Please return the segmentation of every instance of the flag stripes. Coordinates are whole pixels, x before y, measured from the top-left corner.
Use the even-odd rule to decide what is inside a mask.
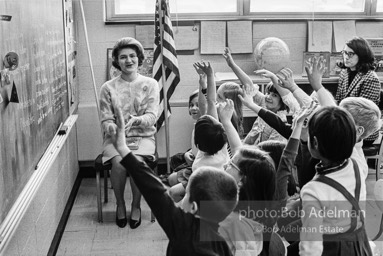
[[[155,23],[155,32],[153,64],[153,78],[158,81],[160,88],[160,97],[159,116],[157,122],[157,130],[159,130],[163,124],[166,116],[167,119],[170,115],[170,107],[169,100],[180,80],[180,75],[179,73],[177,55],[174,40],[171,19],[170,21],[169,6],[167,0],[157,0],[156,4]],[[165,87],[166,90],[167,110],[164,110],[164,95],[163,91]],[[161,33],[163,30],[162,45],[161,44]],[[161,11],[161,23],[160,20],[160,13]],[[162,73],[164,69],[165,74]]]

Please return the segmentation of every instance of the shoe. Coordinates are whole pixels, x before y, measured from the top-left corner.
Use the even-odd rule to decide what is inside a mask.
[[[126,226],[128,221],[127,220],[126,214],[125,212],[125,217],[122,219],[118,219],[118,215],[117,211],[118,207],[117,205],[116,212],[116,224],[118,227],[123,228]]]
[[[130,218],[129,222],[130,226],[131,229],[135,229],[140,226],[141,222],[141,210],[142,209],[138,208],[140,212],[140,216],[138,220],[133,220],[130,216]]]

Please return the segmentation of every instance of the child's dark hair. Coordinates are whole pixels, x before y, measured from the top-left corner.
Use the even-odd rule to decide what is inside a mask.
[[[243,176],[242,181],[242,185],[239,192],[239,201],[269,201],[273,200],[276,189],[276,173],[274,164],[271,158],[268,153],[254,146],[244,146],[239,149],[238,154],[241,154],[237,164]]]
[[[267,152],[268,152],[274,163],[276,172],[278,169],[280,160],[284,149],[286,145],[286,143],[281,141],[273,140],[267,140],[260,143],[256,145],[261,149]]]
[[[221,123],[220,123],[214,118],[208,115],[205,115],[200,117],[197,121],[195,125],[194,136],[194,142],[198,149],[210,155],[215,155],[218,151],[222,149],[227,142],[227,136],[225,131]]]
[[[217,168],[211,167],[201,167],[194,171],[189,180],[189,202],[196,202],[198,206],[200,216],[209,220],[216,222],[220,222],[223,220],[232,212],[236,205],[238,200],[238,188],[235,179],[227,173]]]
[[[318,150],[321,156],[331,161],[335,162],[345,160],[351,156],[356,140],[356,130],[354,121],[350,113],[343,109],[337,106],[327,106],[319,109],[310,119],[308,127],[309,131],[309,138],[311,143],[313,143],[315,135],[318,145]]]
[[[364,38],[360,37],[355,37],[350,40],[346,42],[346,45],[354,51],[354,53],[358,56],[359,60],[356,66],[356,70],[359,72],[366,73],[370,70],[375,70],[376,66],[375,61],[375,57],[373,52],[368,42]],[[342,61],[341,63],[337,64],[340,68],[346,68],[346,67]]]
[[[265,89],[266,93],[274,93],[278,95],[279,95],[279,96],[281,100],[280,99],[281,106],[279,110],[287,110],[285,111],[289,112],[289,108],[288,107],[282,100],[282,98],[279,93],[274,86],[272,82],[268,83]]]
[[[138,66],[142,66],[143,62],[145,58],[144,53],[144,49],[140,42],[133,38],[129,37],[126,37],[119,39],[114,46],[112,51],[112,55],[113,59],[112,64],[116,69],[121,70],[121,69],[118,63],[118,57],[121,50],[127,48],[132,48],[136,52],[138,59]]]

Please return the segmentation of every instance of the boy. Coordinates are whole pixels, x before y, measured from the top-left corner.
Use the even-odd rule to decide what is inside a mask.
[[[118,130],[113,137],[115,147],[122,157],[121,163],[125,168],[129,167],[130,175],[134,180],[157,219],[169,239],[169,244],[167,250],[167,255],[232,255],[225,241],[218,233],[218,223],[227,217],[236,206],[238,198],[238,188],[235,180],[227,173],[212,167],[202,167],[192,174],[186,189],[186,195],[182,202],[182,206],[183,210],[177,207],[167,192],[166,188],[145,163],[136,158],[127,146],[125,140],[125,123],[120,109],[114,101],[113,105],[115,110]]]

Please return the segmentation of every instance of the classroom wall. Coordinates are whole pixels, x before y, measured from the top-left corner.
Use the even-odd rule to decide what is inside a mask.
[[[170,103],[173,107],[173,114],[170,121],[170,150],[171,154],[184,151],[190,147],[190,135],[192,122],[188,115],[187,100],[190,93],[198,88],[198,77],[191,64],[202,59],[210,61],[216,72],[227,72],[231,71],[221,55],[200,55],[199,49],[194,51],[194,55],[178,55],[181,80],[173,95]],[[103,150],[99,139],[95,139],[94,136],[100,136],[100,132],[94,120],[85,120],[87,116],[97,116],[97,112],[88,56],[82,19],[78,0],[74,0],[74,17],[77,26],[78,50],[78,70],[80,97],[79,119],[85,119],[79,123],[79,145],[79,161],[86,161],[92,160]],[[106,54],[107,48],[111,48],[118,39],[125,36],[135,37],[135,24],[127,24],[105,25],[104,21],[102,1],[96,0],[83,0],[84,11],[87,25],[90,48],[95,75],[97,91],[106,80]],[[291,68],[295,74],[302,74],[303,51],[307,49],[307,21],[275,21],[253,21],[253,47],[265,37],[279,37],[287,43],[291,52]],[[356,21],[356,30],[358,35],[364,37],[383,37],[383,21]],[[250,75],[255,70],[255,66],[252,54],[237,54],[233,56],[237,64]],[[164,131],[160,131],[158,140],[160,157],[165,155]],[[90,126],[95,128],[90,130]]]
[[[77,150],[77,131],[76,127],[72,127],[64,145],[51,166],[43,180],[19,224],[14,234],[10,239],[10,241],[4,250],[1,255],[13,256],[20,255],[36,256],[47,255],[54,236],[79,170]]]

